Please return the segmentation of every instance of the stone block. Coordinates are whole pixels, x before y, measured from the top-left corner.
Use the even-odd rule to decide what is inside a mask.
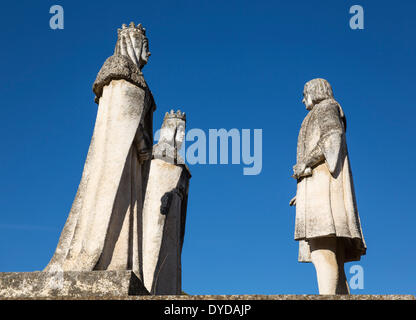
[[[66,272],[16,272],[0,273],[0,299],[45,298],[62,298],[79,299],[95,297],[96,298],[107,298],[126,297],[134,295],[148,295],[149,293],[135,273],[131,271],[99,271],[83,272],[70,271]]]

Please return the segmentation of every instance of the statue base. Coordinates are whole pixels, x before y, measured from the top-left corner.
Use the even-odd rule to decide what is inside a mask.
[[[114,299],[138,295],[149,295],[142,282],[133,271],[99,271],[83,272],[71,271],[69,272],[18,272],[0,273],[0,299],[62,299]]]

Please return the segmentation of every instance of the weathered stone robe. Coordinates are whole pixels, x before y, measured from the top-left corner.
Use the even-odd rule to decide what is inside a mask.
[[[181,294],[182,290],[181,283],[181,255],[184,238],[189,184],[190,174],[188,167],[184,165],[169,163],[160,158],[156,158],[152,160],[143,211],[143,270],[144,284],[147,290],[152,294],[160,295],[169,294]]]
[[[55,252],[45,271],[81,271],[104,270],[134,270],[140,276],[142,272],[141,250],[142,244],[142,210],[150,163],[153,139],[152,120],[155,103],[139,69],[125,56],[115,55],[107,59],[99,73],[93,87],[99,106],[93,135],[81,180],[76,196]]]
[[[357,208],[345,134],[346,124],[343,112],[339,104],[334,99],[327,99],[314,106],[304,120],[300,130],[297,149],[297,163],[303,162],[313,151],[320,153],[325,160],[318,163],[312,168],[312,176],[300,178],[297,183],[296,206],[295,239],[299,241],[299,262],[311,262],[308,240],[317,237],[335,236],[344,242],[345,252],[345,261],[359,260],[361,256],[365,254],[366,249]]]

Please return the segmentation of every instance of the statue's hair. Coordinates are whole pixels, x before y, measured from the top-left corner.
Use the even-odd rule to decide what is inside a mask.
[[[343,110],[339,103],[334,99],[333,95],[333,91],[331,86],[327,80],[319,78],[310,81],[305,84],[304,90],[304,94],[308,93],[311,97],[314,104],[317,104],[325,100],[331,100],[330,103],[333,104],[335,103],[339,109],[340,116],[344,126],[344,130],[346,131],[347,125],[346,118]]]
[[[305,84],[304,89],[304,94],[308,93],[311,97],[314,104],[315,104],[327,99],[333,99],[333,91],[331,86],[327,80],[319,78],[310,81]]]

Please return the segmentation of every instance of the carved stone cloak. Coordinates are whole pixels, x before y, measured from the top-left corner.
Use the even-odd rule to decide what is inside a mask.
[[[55,254],[44,271],[136,270],[141,275],[141,232],[142,225],[141,216],[150,163],[153,138],[152,117],[155,106],[153,98],[138,68],[126,57],[116,55],[107,59],[98,75],[93,88],[97,96],[96,100],[99,104],[94,131],[78,191],[62,233]]]
[[[327,99],[314,106],[304,120],[300,130],[297,149],[297,163],[303,162],[314,152],[320,152],[325,160],[318,163],[312,168],[312,176],[300,178],[297,184],[296,207],[295,240],[299,240],[299,262],[311,262],[308,240],[317,237],[335,236],[344,242],[346,261],[360,260],[361,255],[365,255],[366,249],[357,208],[351,170],[348,155],[345,133],[346,124],[343,112],[339,104],[334,99]]]

